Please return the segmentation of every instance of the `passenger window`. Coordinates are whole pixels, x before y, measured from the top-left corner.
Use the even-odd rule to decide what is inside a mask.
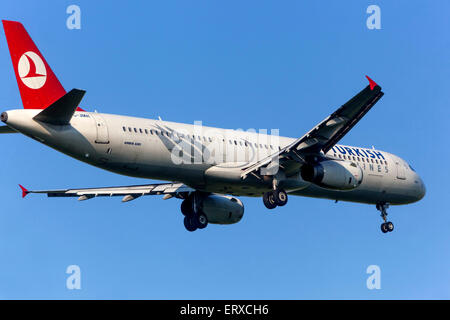
[[[134,132],[137,133],[137,129],[135,128],[134,127]]]
[[[129,132],[132,132],[132,130],[129,126],[128,128]]]
[[[143,133],[142,129],[140,128],[139,130],[141,134]]]
[[[145,134],[148,134],[148,130],[146,128],[145,130]]]
[[[123,131],[126,132],[126,128],[127,127],[123,126]]]

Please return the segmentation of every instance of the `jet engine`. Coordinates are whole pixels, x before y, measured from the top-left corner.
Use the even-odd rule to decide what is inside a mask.
[[[363,173],[359,165],[353,162],[330,160],[324,161],[315,164],[306,164],[301,167],[301,177],[306,181],[311,182],[324,188],[339,190],[350,190],[356,188],[361,184],[363,177]]]
[[[185,200],[182,202],[181,209],[184,215],[190,215],[193,211],[193,201],[197,204],[194,206],[199,209],[201,213],[205,214],[209,223],[218,224],[233,224],[239,222],[243,216],[244,212],[244,206],[241,200],[238,199],[231,196],[227,196],[213,194],[209,195],[196,195]]]
[[[202,209],[203,213],[207,216],[209,223],[222,224],[231,224],[239,222],[243,216],[244,212],[244,207],[243,203],[238,199],[230,196],[210,195],[203,199],[202,204]]]

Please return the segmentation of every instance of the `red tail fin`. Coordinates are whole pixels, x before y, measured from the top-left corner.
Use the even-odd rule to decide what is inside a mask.
[[[12,21],[2,20],[15,73],[23,104],[25,109],[44,109],[63,96],[66,92],[41,53],[36,46],[21,23]]]

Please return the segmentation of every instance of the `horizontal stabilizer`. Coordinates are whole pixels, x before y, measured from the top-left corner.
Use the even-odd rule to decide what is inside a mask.
[[[13,133],[17,133],[17,131],[7,126],[0,126],[0,134]]]
[[[72,117],[83,97],[85,93],[85,91],[77,89],[73,89],[63,96],[48,107],[35,116],[34,119],[39,121],[56,125],[68,125]]]

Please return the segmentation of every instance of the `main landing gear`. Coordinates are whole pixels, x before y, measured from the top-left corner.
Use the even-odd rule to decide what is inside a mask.
[[[263,198],[263,202],[265,206],[269,209],[273,209],[277,207],[278,206],[283,206],[287,204],[288,198],[286,191],[282,189],[275,189],[275,190],[268,192],[264,193]]]
[[[382,217],[384,221],[385,222],[381,224],[381,230],[383,233],[392,232],[394,229],[394,225],[392,222],[388,221],[387,220],[387,210],[389,206],[389,204],[385,203],[380,203],[376,205],[377,211],[378,209],[381,213],[381,217]]]
[[[181,207],[181,211],[184,216],[184,225],[187,231],[193,232],[198,229],[205,229],[208,224],[208,220],[205,214],[201,210],[197,204],[195,200],[195,196],[183,200]]]

